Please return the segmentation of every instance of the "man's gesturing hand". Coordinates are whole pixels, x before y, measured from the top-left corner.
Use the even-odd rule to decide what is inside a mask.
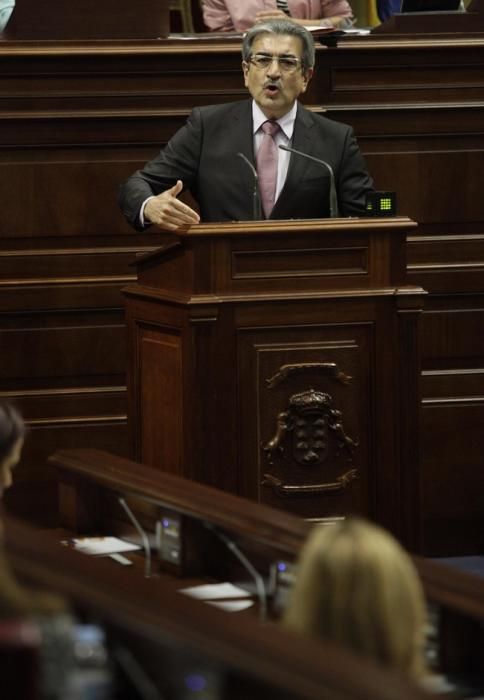
[[[145,221],[152,223],[163,229],[174,231],[181,229],[186,229],[200,221],[198,213],[177,198],[178,194],[183,190],[183,182],[179,179],[176,184],[171,188],[156,196],[148,200],[145,206],[144,213]]]

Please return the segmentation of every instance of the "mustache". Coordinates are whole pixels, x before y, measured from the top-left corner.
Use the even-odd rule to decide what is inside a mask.
[[[263,85],[263,88],[270,87],[276,87],[280,89],[281,87],[281,82],[278,80],[272,80],[268,79],[270,80],[266,80]]]

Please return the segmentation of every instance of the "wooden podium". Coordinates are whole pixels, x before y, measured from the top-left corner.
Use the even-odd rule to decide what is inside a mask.
[[[425,293],[421,287],[405,285],[405,236],[417,225],[404,217],[391,219],[341,219],[197,225],[179,237],[169,236],[163,247],[137,258],[138,283],[125,288],[129,351],[128,389],[131,456],[158,469],[191,478],[318,521],[355,512],[371,517],[390,529],[416,551],[419,545],[419,483],[417,437],[419,399],[418,322]]]

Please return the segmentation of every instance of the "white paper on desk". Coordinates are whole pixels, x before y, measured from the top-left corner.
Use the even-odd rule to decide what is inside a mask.
[[[178,590],[180,592],[195,598],[206,601],[236,598],[250,598],[250,594],[245,590],[234,585],[228,582],[212,584],[205,584]]]
[[[97,555],[105,555],[137,550],[141,548],[140,546],[112,536],[106,537],[93,537],[75,538],[70,541],[76,550],[86,554]]]
[[[219,608],[225,611],[230,612],[238,612],[249,608],[255,604],[253,600],[246,599],[244,600],[222,601],[215,601],[211,600],[203,601],[208,604]]]
[[[371,33],[371,29],[367,28],[351,28],[347,29],[344,29],[343,31],[345,35],[367,35]]]

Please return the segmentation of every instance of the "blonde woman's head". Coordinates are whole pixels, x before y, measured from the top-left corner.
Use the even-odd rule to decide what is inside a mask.
[[[348,519],[335,524],[316,527],[302,550],[295,584],[284,619],[287,626],[305,635],[332,640],[366,656],[371,657],[388,667],[399,670],[413,677],[419,677],[423,671],[423,642],[425,619],[424,596],[418,576],[409,556],[392,536],[381,528],[359,519]]]

